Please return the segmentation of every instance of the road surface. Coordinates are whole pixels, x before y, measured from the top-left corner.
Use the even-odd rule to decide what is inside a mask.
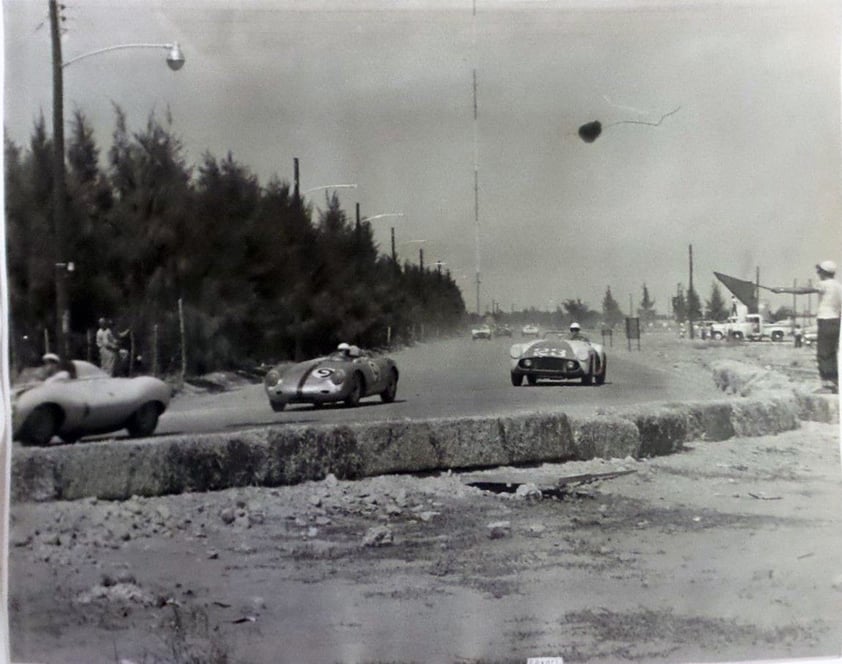
[[[315,409],[309,405],[291,405],[282,413],[272,412],[261,385],[249,385],[217,394],[194,394],[178,397],[161,419],[157,434],[219,431],[271,424],[294,423],[299,424],[369,422],[374,421],[515,414],[532,411],[562,411],[572,414],[586,414],[598,409],[642,403],[721,398],[708,370],[699,365],[698,371],[678,370],[661,350],[667,347],[673,356],[680,341],[668,335],[651,335],[643,338],[640,350],[628,350],[625,340],[616,340],[614,347],[607,347],[607,382],[601,386],[582,386],[578,381],[512,386],[509,375],[509,347],[520,338],[499,338],[488,341],[472,341],[469,336],[425,343],[393,353],[401,373],[396,402],[384,405],[378,397],[367,398],[358,408],[351,409],[338,405]]]

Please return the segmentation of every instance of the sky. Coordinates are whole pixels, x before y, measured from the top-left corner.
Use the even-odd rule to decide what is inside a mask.
[[[819,260],[831,259],[842,265],[842,207],[840,129],[840,45],[842,5],[824,0],[790,1],[474,0],[448,0],[204,0],[66,0],[63,60],[116,44],[180,42],[187,62],[179,72],[167,69],[164,49],[122,49],[86,58],[64,68],[65,116],[80,109],[93,125],[103,156],[110,145],[115,103],[127,112],[130,129],[140,131],[153,111],[163,121],[168,111],[189,163],[199,164],[205,151],[221,159],[229,153],[266,183],[272,175],[291,183],[294,159],[299,158],[301,190],[335,184],[358,185],[334,190],[351,216],[358,202],[363,216],[389,215],[371,221],[381,252],[389,253],[392,227],[401,259],[431,264],[441,260],[461,287],[468,311],[476,311],[478,268],[480,309],[554,308],[569,298],[579,298],[597,310],[608,287],[624,311],[638,306],[645,283],[658,310],[667,312],[669,298],[690,281],[689,249],[692,244],[694,287],[707,300],[717,271],[774,286],[808,283]],[[47,0],[3,0],[5,27],[5,125],[8,138],[24,146],[41,112],[51,128],[51,56]],[[593,144],[581,141],[577,128],[595,119],[603,123],[603,133]],[[771,308],[791,304],[791,296],[768,295]],[[307,195],[323,209],[325,189]],[[475,120],[473,74],[477,79]]]

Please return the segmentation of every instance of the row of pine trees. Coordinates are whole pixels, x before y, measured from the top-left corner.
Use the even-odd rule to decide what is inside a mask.
[[[99,316],[114,318],[117,329],[131,330],[137,353],[155,354],[164,373],[181,359],[180,323],[184,320],[191,374],[255,363],[302,358],[326,351],[341,340],[373,348],[427,331],[450,332],[463,323],[466,311],[462,295],[449,273],[396,262],[378,251],[369,224],[349,218],[334,193],[314,221],[312,203],[298,197],[290,185],[274,177],[264,184],[229,153],[223,160],[206,153],[198,166],[187,164],[182,144],[170,126],[151,115],[142,131],[130,132],[125,113],[117,107],[111,146],[103,156],[89,124],[79,111],[72,117],[66,152],[68,204],[65,255],[76,267],[67,275],[73,355],[83,357]],[[42,118],[36,121],[27,147],[5,140],[7,241],[13,348],[22,364],[38,356],[44,331],[55,330],[55,230],[52,226],[52,142]]]

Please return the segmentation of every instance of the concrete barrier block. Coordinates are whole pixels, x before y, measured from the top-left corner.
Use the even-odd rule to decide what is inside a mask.
[[[838,423],[840,406],[838,396],[834,395],[823,395],[815,394],[802,390],[797,390],[794,392],[798,407],[798,416],[801,420],[828,423]]]
[[[732,419],[732,402],[728,400],[714,402],[692,402],[682,406],[687,414],[687,432],[685,442],[694,440],[717,441],[726,440],[734,436],[735,431]]]
[[[763,399],[735,400],[732,406],[732,421],[736,436],[757,436],[773,434],[796,429],[800,426],[797,403],[790,393],[777,396],[769,396]]]
[[[573,432],[569,417],[565,414],[537,414],[503,417],[496,420],[499,431],[500,454],[506,459],[502,463],[558,462],[577,458]]]
[[[587,460],[595,458],[624,458],[628,456],[639,458],[641,446],[640,435],[638,428],[635,423],[626,418],[608,415],[587,419],[577,418],[572,420],[575,456],[576,460]]]
[[[639,456],[644,457],[670,454],[682,448],[688,432],[688,415],[685,409],[676,409],[665,406],[627,411],[623,416],[632,421],[638,429],[640,440],[640,449]]]

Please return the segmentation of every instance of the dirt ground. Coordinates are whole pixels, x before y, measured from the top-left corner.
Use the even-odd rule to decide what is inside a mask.
[[[528,657],[563,657],[565,662],[706,662],[841,655],[842,647],[842,474],[838,425],[803,423],[800,429],[774,436],[691,443],[681,454],[644,460],[615,459],[431,476],[389,476],[349,482],[329,478],[293,487],[244,489],[117,502],[85,501],[12,505],[10,613],[14,661],[93,664],[246,663],[525,662]],[[747,362],[780,382],[817,386],[812,351],[781,344],[714,345],[682,341],[657,352],[675,370],[732,361]],[[625,473],[548,492],[562,475]],[[513,484],[488,491],[467,482],[505,478]]]

